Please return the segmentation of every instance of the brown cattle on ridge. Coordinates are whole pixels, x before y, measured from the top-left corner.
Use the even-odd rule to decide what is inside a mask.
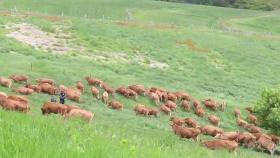
[[[26,84],[25,87],[30,89],[34,89],[32,90],[38,93],[42,92],[41,91],[41,88],[37,85]]]
[[[218,149],[225,149],[229,151],[230,152],[235,152],[235,151],[238,147],[238,143],[234,142],[236,141],[231,141],[227,140],[217,139],[218,140],[214,140],[202,142],[203,145],[208,148],[213,150]]]
[[[3,77],[0,77],[0,85],[3,86],[10,88],[12,87],[12,83],[13,84],[11,79]]]
[[[39,84],[43,84],[46,83],[54,86],[55,85],[55,81],[51,79],[45,78],[40,78],[42,79],[38,79],[35,81]]]
[[[93,96],[97,98],[95,99],[99,99],[100,98],[99,95],[99,91],[96,87],[92,86],[91,91]]]
[[[176,103],[172,102],[174,101],[168,100],[165,105],[167,107],[173,111],[176,111],[176,107],[177,107]]]
[[[197,141],[199,134],[201,133],[199,129],[195,128],[189,128],[181,126],[179,126],[175,124],[171,125],[171,126],[175,134],[181,137],[181,138],[192,139],[196,141]]]
[[[93,119],[94,115],[92,112],[86,110],[80,109],[72,109],[69,113],[65,114],[66,119],[67,118],[74,117],[79,117],[83,119],[84,119],[84,120],[89,122]]]
[[[250,113],[249,113],[247,118],[249,122],[255,124],[253,125],[257,125],[257,117],[254,115]]]
[[[245,147],[250,148],[255,147],[256,145],[256,137],[252,134],[248,132],[240,132],[237,137],[236,141],[240,144],[243,144]]]
[[[210,115],[209,114],[208,119],[212,125],[217,126],[219,126],[220,122],[220,121],[219,117],[218,117],[214,115]]]
[[[88,84],[93,86],[97,86],[101,87],[103,83],[103,81],[92,77],[85,77],[86,81],[87,79]]]
[[[112,109],[123,110],[123,104],[117,101],[113,100],[114,101],[109,102],[108,106],[112,108]]]
[[[218,134],[214,137],[218,139],[229,140],[233,141],[237,140],[237,138],[239,134],[238,132],[225,132]]]
[[[212,137],[216,136],[216,135],[224,132],[223,129],[210,125],[206,125],[201,127],[200,126],[201,133],[212,136],[214,136]]]
[[[20,87],[16,89],[15,92],[23,95],[31,95],[34,91],[35,90],[28,88],[24,87]]]
[[[109,101],[109,95],[105,90],[102,95],[102,99],[103,103],[107,105]]]
[[[178,126],[182,126],[185,122],[185,120],[183,119],[178,118],[174,117],[172,117],[171,116],[170,121],[172,121],[172,123],[178,125]]]
[[[27,76],[23,75],[14,75],[14,74],[9,77],[10,78],[16,82],[27,82],[28,78]]]
[[[193,128],[197,128],[198,126],[198,124],[196,120],[192,118],[187,118],[184,120],[187,125],[188,126]]]
[[[77,81],[76,84],[76,88],[79,89],[83,94],[84,90],[84,86],[82,82],[81,81]]]
[[[190,102],[187,100],[183,100],[181,104],[181,106],[184,110],[190,112],[188,111],[192,111],[191,110]]]
[[[164,105],[161,105],[160,108],[161,111],[170,116],[171,114],[171,109]]]
[[[204,109],[201,107],[199,107],[195,109],[195,114],[200,117],[204,117],[205,113]]]

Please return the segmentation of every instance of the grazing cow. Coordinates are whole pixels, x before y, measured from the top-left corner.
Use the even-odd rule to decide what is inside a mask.
[[[248,132],[240,132],[237,137],[236,141],[240,144],[243,144],[245,147],[250,148],[255,147],[256,145],[256,137],[252,134]]]
[[[72,109],[70,112],[65,115],[65,118],[75,117],[79,117],[83,119],[84,119],[84,120],[89,122],[93,119],[94,115],[92,112],[86,110],[80,109]]]
[[[109,99],[109,95],[105,90],[102,95],[102,100],[104,104],[108,104]]]
[[[238,132],[222,132],[224,133],[217,134],[215,137],[215,138],[220,139],[233,141],[237,140],[237,138],[239,134]]]
[[[93,96],[97,98],[95,99],[99,99],[100,98],[99,95],[99,91],[96,87],[92,86],[91,91]]]
[[[204,109],[201,107],[199,107],[195,109],[195,114],[200,117],[204,117],[205,113]]]
[[[83,94],[84,90],[84,86],[82,82],[81,81],[77,81],[76,84],[76,88],[79,89]]]
[[[41,90],[41,92],[46,93],[50,95],[54,95],[57,94],[58,89],[56,89],[58,88],[48,83],[41,83],[37,86],[39,86]]]
[[[212,99],[208,99],[204,101],[204,104],[206,108],[216,111],[218,107],[218,105],[216,101]]]
[[[128,86],[128,89],[130,89],[134,91],[139,95],[141,95],[145,96],[146,95],[146,91],[144,86],[142,85],[132,85]]]
[[[155,102],[157,106],[158,104],[159,106],[160,101],[160,97],[158,96],[159,95],[153,92],[150,92],[149,94],[149,98]]]
[[[87,79],[88,84],[93,86],[97,86],[101,87],[103,83],[103,81],[92,77],[85,77],[86,81]]]
[[[66,92],[66,98],[68,99],[79,103],[80,101],[81,96],[81,92],[79,90],[72,88],[68,88]]]
[[[13,83],[11,79],[3,77],[0,77],[0,85],[3,86],[10,88],[11,88]]]
[[[31,95],[34,91],[35,90],[24,87],[20,87],[16,89],[15,92],[23,95]]]
[[[198,124],[196,120],[192,118],[187,118],[184,120],[187,125],[188,126],[193,128],[197,128],[198,126]]]
[[[18,111],[22,112],[27,113],[30,109],[29,105],[23,102],[22,102],[15,100],[7,98],[8,99],[5,99],[2,103],[2,105],[3,109],[10,110]]]
[[[9,77],[9,78],[15,81],[16,82],[27,82],[28,78],[27,76],[23,75],[14,75],[14,74]]]
[[[229,151],[230,152],[235,152],[235,151],[238,147],[238,143],[234,142],[236,141],[225,140],[219,139],[215,139],[217,140],[213,140],[202,142],[203,145],[208,148],[213,150],[218,149],[225,149]]]
[[[260,149],[264,149],[270,152],[272,156],[273,154],[274,156],[274,154],[276,147],[276,145],[270,138],[263,135],[261,135],[260,138],[257,139],[257,147]]]
[[[160,108],[161,111],[170,116],[171,114],[171,109],[168,107],[164,105],[161,105]]]
[[[177,107],[176,103],[170,100],[168,100],[165,105],[166,106],[173,111],[176,111],[176,107]]]
[[[115,91],[114,90],[114,89],[104,82],[101,87],[106,91],[109,95],[114,96]]]
[[[248,128],[246,127],[250,124],[249,123],[242,119],[238,117],[236,120],[238,126],[245,128]]]
[[[57,103],[51,102],[48,102],[44,103],[44,104],[41,109],[43,115],[47,114],[51,114],[51,113],[64,115],[67,111],[66,107],[65,106],[65,105]]]
[[[181,138],[192,139],[196,141],[198,140],[198,137],[201,132],[199,129],[195,128],[188,128],[174,124],[172,125],[171,125],[173,130],[175,134],[181,137]]]
[[[258,127],[254,125],[249,125],[245,128],[251,133],[261,133],[262,132],[261,128]]]
[[[234,110],[234,115],[236,118],[240,118],[241,117],[241,113],[240,109],[236,108]]]
[[[134,108],[134,112],[135,110],[136,114],[140,114],[146,116],[150,115],[149,114],[149,110],[146,106],[145,108],[145,105],[138,104],[138,106],[137,104]]]
[[[177,117],[172,117],[171,116],[170,121],[172,121],[172,123],[178,125],[178,126],[182,126],[185,122],[184,119],[176,118]]]
[[[208,119],[212,125],[217,126],[219,126],[220,122],[220,121],[219,117],[218,117],[214,115],[210,115],[209,117],[208,115]]]
[[[167,99],[175,103],[177,102],[177,96],[173,93],[168,92],[167,95]]]
[[[183,100],[181,104],[181,106],[184,110],[190,112],[188,111],[192,111],[191,110],[190,102],[187,100]]]
[[[218,134],[225,132],[223,130],[223,129],[210,125],[207,125],[200,127],[201,132],[204,134],[209,135],[214,137],[215,136]]]
[[[117,101],[113,100],[114,101],[109,102],[108,106],[112,108],[112,109],[123,110],[123,104]]]
[[[41,91],[41,88],[37,85],[26,84],[25,87],[30,89],[34,89],[32,90],[38,93],[42,92]]]
[[[193,102],[194,109],[195,108],[201,107],[200,102],[201,101],[195,100]]]
[[[43,84],[46,83],[54,86],[55,85],[55,81],[51,79],[45,78],[40,78],[42,79],[38,79],[35,81],[39,84]]]
[[[249,122],[255,124],[253,125],[257,125],[257,117],[254,115],[250,113],[249,113],[247,118]]]
[[[246,107],[245,110],[252,114],[254,111],[252,107]]]

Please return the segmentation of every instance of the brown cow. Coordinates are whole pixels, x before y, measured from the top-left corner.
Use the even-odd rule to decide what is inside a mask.
[[[241,117],[241,113],[240,109],[236,108],[234,110],[234,115],[236,118],[240,118]]]
[[[149,116],[153,116],[158,117],[158,110],[151,108],[149,108],[149,113],[148,114]]]
[[[174,124],[172,125],[171,125],[173,130],[175,134],[181,137],[181,138],[192,139],[196,141],[197,141],[198,137],[201,132],[199,129],[195,128],[188,128],[181,126],[179,126],[175,124]]]
[[[267,150],[272,154],[270,155],[274,155],[274,153],[276,148],[276,144],[270,139],[268,139],[270,138],[263,135],[261,135],[260,138],[257,139],[257,144],[258,144],[257,146],[259,149],[263,149]]]
[[[57,87],[54,86],[48,83],[41,83],[37,86],[39,86],[41,90],[41,92],[46,93],[50,95],[52,95],[56,94],[58,90]]]
[[[28,104],[26,104],[23,102],[18,101],[7,98],[8,99],[5,99],[2,103],[2,105],[3,109],[10,110],[18,111],[26,113],[30,110],[30,108]]]
[[[26,84],[25,87],[31,89],[36,92],[39,93],[41,92],[41,88],[37,85]]]
[[[190,112],[188,111],[192,111],[191,110],[190,102],[187,100],[183,100],[181,104],[181,106],[184,110]]]
[[[240,132],[237,137],[236,141],[240,144],[244,144],[246,146],[244,147],[251,148],[256,146],[256,137],[252,134],[248,132]]]
[[[195,114],[200,117],[204,117],[205,113],[204,109],[201,107],[199,107],[195,109]]]
[[[249,125],[245,128],[251,133],[261,133],[262,132],[261,128],[258,127],[254,125]]]
[[[272,135],[269,135],[274,143],[277,145],[279,145],[280,141],[280,137],[276,135],[270,134]]]
[[[23,75],[14,75],[14,74],[9,77],[9,78],[15,81],[16,82],[27,82],[28,78],[27,76]]]
[[[92,77],[85,77],[86,81],[87,79],[88,84],[93,86],[97,86],[101,87],[103,83],[103,81]]]
[[[108,106],[112,108],[112,109],[123,110],[123,104],[117,101],[113,100],[114,101],[109,102]]]
[[[175,103],[177,102],[177,96],[175,94],[168,92],[167,95],[167,99]]]
[[[220,118],[214,115],[210,115],[207,117],[210,123],[215,126],[219,126],[220,124]]]
[[[200,103],[200,101],[196,100],[194,100],[193,103],[194,108],[197,108],[201,106]]]
[[[54,86],[55,85],[55,81],[52,79],[44,78],[40,78],[42,79],[38,79],[35,81],[39,84],[43,84],[46,83]]]
[[[99,93],[99,91],[96,87],[92,86],[91,91],[93,96],[97,98],[95,99],[99,99],[100,98]]]
[[[64,115],[67,111],[67,107],[66,109],[65,105],[57,103],[50,102],[46,102],[46,104],[45,102],[41,109],[43,115],[47,114],[51,114],[51,113]]]
[[[176,95],[178,100],[181,101],[181,100],[184,101],[184,100],[187,101],[191,101],[192,98],[191,95],[185,92],[175,92],[174,94]]]
[[[210,125],[207,125],[200,127],[201,132],[204,134],[209,135],[214,137],[215,136],[220,133],[223,133],[224,132],[223,129]]]
[[[237,138],[239,134],[238,132],[225,132],[218,134],[214,137],[218,139],[229,140],[233,141],[237,140]]]
[[[184,120],[187,125],[187,126],[195,128],[199,127],[198,126],[198,124],[196,120],[191,118],[187,118]]]
[[[176,111],[176,107],[177,107],[176,103],[170,100],[168,100],[165,105],[166,106],[173,111]]]
[[[130,89],[134,91],[139,95],[141,95],[145,96],[146,95],[146,91],[144,86],[142,85],[132,85],[128,86],[128,89]]]
[[[180,118],[172,117],[171,116],[170,121],[172,121],[172,123],[178,125],[178,126],[182,126],[185,122],[185,120]]]
[[[31,95],[34,91],[35,90],[24,87],[20,87],[16,89],[15,92],[23,95]]]
[[[13,95],[12,96],[8,96],[7,99],[8,99],[20,102],[24,104],[29,104],[29,102],[27,98],[23,96],[19,96]]]
[[[216,101],[212,99],[208,99],[204,101],[204,104],[206,108],[216,111],[218,107],[218,105]]]
[[[139,104],[134,107],[134,112],[135,110],[136,114],[142,114],[140,115],[148,116],[149,114],[149,109],[144,105]]]
[[[171,114],[171,109],[168,107],[164,105],[161,105],[160,108],[161,111],[170,116]]]
[[[218,140],[214,140],[202,142],[203,145],[208,148],[213,150],[218,149],[226,149],[230,152],[235,152],[235,151],[238,147],[238,143],[237,143],[234,141],[227,140],[217,139]]]
[[[3,77],[0,77],[0,85],[3,86],[10,88],[11,88],[13,83],[11,79]]]
[[[79,89],[83,94],[84,90],[84,86],[82,82],[81,81],[77,81],[76,84],[76,88]]]
[[[92,112],[86,110],[80,109],[72,109],[70,112],[65,115],[65,118],[75,117],[79,117],[83,119],[84,119],[84,120],[89,122],[93,119],[94,115]]]
[[[153,92],[150,92],[149,94],[149,98],[155,102],[157,106],[158,104],[159,106],[160,101],[160,97],[158,96],[159,95]]]
[[[109,95],[105,90],[102,95],[102,100],[104,104],[108,104],[109,100]]]
[[[66,92],[66,98],[68,99],[79,103],[80,101],[81,96],[81,92],[77,89],[72,88],[68,88]]]
[[[102,88],[110,95],[114,96],[115,91],[114,90],[114,89],[104,82],[101,87]]]
[[[249,113],[247,118],[249,122],[255,124],[253,125],[257,125],[257,121],[258,121],[256,116],[250,113]]]
[[[250,124],[249,123],[242,119],[238,117],[236,120],[238,126],[245,128],[248,128],[246,127]]]

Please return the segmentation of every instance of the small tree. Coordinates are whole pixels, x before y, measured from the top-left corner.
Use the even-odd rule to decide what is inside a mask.
[[[262,126],[278,134],[280,134],[280,89],[267,89],[262,92],[261,97],[258,101],[254,109],[254,110],[256,113],[260,120],[261,126]]]

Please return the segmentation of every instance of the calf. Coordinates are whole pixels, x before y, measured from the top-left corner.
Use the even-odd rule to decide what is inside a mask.
[[[226,149],[230,152],[235,152],[235,151],[238,147],[238,143],[234,142],[236,141],[225,140],[219,139],[215,139],[217,140],[214,140],[202,142],[203,145],[208,148],[213,150],[218,149]]]
[[[187,118],[184,120],[187,125],[188,126],[193,128],[197,128],[198,126],[198,124],[196,120],[191,118]]]
[[[249,126],[248,122],[247,122],[244,120],[238,117],[236,120],[238,126],[245,128],[247,128],[248,124]]]
[[[109,102],[108,106],[112,108],[112,109],[123,110],[123,104],[117,101],[113,100],[114,101]]]
[[[23,95],[31,95],[34,91],[35,90],[24,87],[20,87],[16,89],[15,92]]]
[[[96,87],[92,86],[91,89],[92,94],[95,98],[96,96],[96,100],[97,99],[101,98],[99,96],[99,91]]]
[[[220,121],[219,117],[218,117],[214,115],[210,115],[209,117],[208,115],[208,119],[212,125],[217,126],[219,126],[220,122]]]
[[[10,88],[12,87],[12,83],[13,84],[11,79],[3,77],[0,77],[0,85],[3,86]]]
[[[82,82],[81,81],[77,81],[76,84],[76,88],[79,89],[83,94],[84,90],[84,86]]]
[[[200,127],[201,132],[204,134],[209,135],[214,137],[215,136],[218,134],[225,132],[223,130],[223,129],[213,126],[209,125],[204,126]]]
[[[183,100],[181,104],[181,106],[184,110],[189,112],[191,109],[190,102],[187,100]]]
[[[86,110],[80,109],[72,109],[70,112],[65,115],[66,118],[73,117],[80,117],[86,121],[90,122],[92,120],[94,116],[95,115],[91,112]]]
[[[27,82],[28,78],[27,76],[23,75],[14,75],[14,74],[9,77],[9,78],[15,81],[16,82]]]
[[[177,124],[172,124],[174,125],[171,125],[173,130],[175,134],[181,137],[181,138],[192,139],[196,141],[197,141],[199,134],[201,133],[199,129],[195,128],[188,128],[176,125]]]

